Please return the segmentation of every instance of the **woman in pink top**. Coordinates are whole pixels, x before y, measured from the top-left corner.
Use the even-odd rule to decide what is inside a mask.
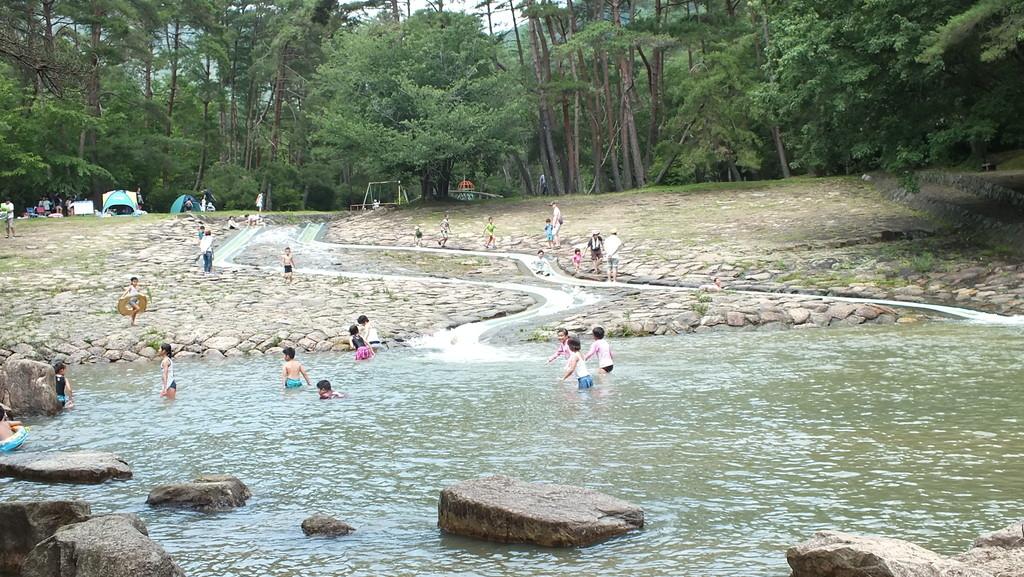
[[[593,329],[592,333],[595,339],[584,359],[588,360],[595,356],[598,358],[598,365],[601,372],[606,374],[612,372],[613,368],[613,359],[609,343],[604,339],[605,333],[603,327],[598,326]]]

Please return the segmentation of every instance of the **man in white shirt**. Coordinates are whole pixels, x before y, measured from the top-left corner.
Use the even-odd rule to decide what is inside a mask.
[[[212,273],[213,251],[213,235],[211,230],[206,229],[204,236],[201,240],[199,249],[203,259],[203,265],[204,273]]]
[[[610,236],[604,242],[604,249],[608,264],[608,282],[617,282],[617,275],[619,263],[619,252],[622,246],[622,242],[620,238],[617,234],[617,230],[613,230]]]

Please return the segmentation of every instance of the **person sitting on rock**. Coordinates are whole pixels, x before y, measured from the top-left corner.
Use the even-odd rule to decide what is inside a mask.
[[[701,285],[699,289],[706,292],[721,292],[724,288],[719,278],[715,276],[713,283]]]
[[[325,400],[345,398],[347,395],[344,393],[333,391],[330,381],[326,380],[321,380],[316,384],[320,400]]]
[[[12,421],[8,420],[9,416],[4,406],[0,403],[0,442],[2,442],[13,436],[17,430],[23,426],[22,422],[18,421]]]

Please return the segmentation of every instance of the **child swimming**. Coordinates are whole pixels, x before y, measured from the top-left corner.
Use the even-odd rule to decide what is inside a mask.
[[[283,365],[282,374],[284,389],[297,388],[302,386],[302,379],[305,379],[306,385],[311,383],[305,368],[301,363],[295,360],[296,350],[291,347],[285,347],[282,352],[285,361]]]
[[[327,380],[320,380],[317,384],[319,399],[324,400],[345,398],[347,395],[344,393],[333,391],[331,383]]]
[[[350,341],[352,348],[356,350],[355,359],[358,360],[366,360],[373,357],[375,354],[373,350],[359,333],[359,325],[352,325],[349,330],[350,334]]]
[[[55,384],[57,399],[65,408],[72,408],[74,404],[73,395],[73,391],[70,382],[66,377],[66,371],[67,367],[64,362],[58,361],[53,365],[55,376]]]
[[[375,324],[371,323],[366,315],[360,315],[356,321],[360,328],[360,333],[365,335],[365,339],[370,347],[375,351],[381,348],[384,343],[380,338],[377,330]]]
[[[176,399],[177,386],[174,375],[173,356],[171,345],[167,343],[163,343],[160,348],[161,364],[162,386],[160,396],[172,400]]]
[[[593,385],[593,380],[587,367],[584,359],[581,353],[581,344],[579,340],[575,338],[570,338],[567,343],[568,347],[571,352],[566,368],[566,372],[562,379],[563,381],[569,378],[569,376],[575,374],[578,384],[578,389],[590,389]]]
[[[585,357],[586,361],[597,355],[598,360],[598,365],[601,372],[606,374],[612,372],[613,368],[613,358],[609,342],[604,339],[605,333],[603,327],[597,326],[592,331],[595,340]]]

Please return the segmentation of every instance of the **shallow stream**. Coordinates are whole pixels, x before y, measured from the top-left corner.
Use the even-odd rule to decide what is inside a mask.
[[[313,390],[281,391],[279,358],[178,363],[179,400],[160,401],[157,365],[73,366],[77,408],[56,419],[33,419],[28,450],[93,449],[119,452],[133,465],[135,480],[94,486],[49,485],[1,480],[0,495],[15,499],[83,498],[98,512],[136,511],[190,576],[477,575],[786,576],[785,548],[824,528],[902,537],[943,553],[962,552],[976,535],[1020,518],[1024,483],[1024,361],[1020,346],[1024,328],[946,321],[920,325],[763,333],[737,332],[615,341],[616,367],[612,377],[585,394],[557,381],[560,366],[544,364],[550,345],[447,344],[388,352],[359,365],[348,354],[303,355],[314,379],[327,378],[351,397],[319,402]],[[554,550],[478,542],[441,534],[436,527],[437,494],[447,483],[500,472],[530,480],[584,485],[632,501],[647,510],[646,529],[587,549]],[[146,508],[145,496],[156,483],[184,481],[204,473],[232,473],[247,482],[255,496],[247,506],[228,513],[204,514]],[[336,540],[306,539],[298,525],[314,511],[335,515],[358,528],[354,535]]]

